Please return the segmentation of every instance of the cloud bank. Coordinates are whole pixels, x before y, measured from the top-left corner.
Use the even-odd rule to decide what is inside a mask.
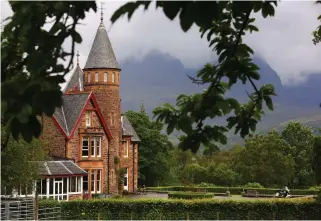
[[[260,30],[259,33],[254,33],[245,37],[245,41],[254,49],[255,53],[263,58],[279,75],[284,84],[291,83],[296,83],[304,80],[305,76],[312,73],[321,73],[321,45],[313,45],[311,32],[319,25],[317,19],[320,14],[321,5],[316,5],[312,2],[294,2],[281,2],[276,10],[275,17],[264,19],[260,14],[254,15],[257,19],[256,23]],[[117,59],[120,61],[127,59],[141,59],[149,52],[155,50],[170,54],[175,57],[181,60],[186,68],[194,68],[202,66],[204,63],[214,61],[215,56],[212,51],[208,46],[206,39],[201,39],[198,29],[195,25],[186,33],[181,30],[178,19],[171,21],[165,17],[161,9],[156,10],[153,4],[149,10],[144,12],[142,8],[133,15],[131,20],[128,22],[127,17],[122,18],[111,26],[109,19],[115,10],[125,3],[121,1],[108,1],[104,6],[104,23],[108,31]],[[92,11],[87,14],[86,18],[78,28],[83,40],[82,44],[76,46],[80,53],[80,66],[84,66],[100,20],[100,13],[95,13]],[[12,14],[11,10],[7,2],[1,2],[2,7],[1,16],[2,19]],[[69,46],[68,41],[65,46]]]

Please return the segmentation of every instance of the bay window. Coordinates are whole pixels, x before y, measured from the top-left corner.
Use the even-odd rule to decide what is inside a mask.
[[[83,191],[88,191],[88,184],[89,178],[89,174],[88,170],[84,170],[88,173],[88,175],[83,177]]]
[[[94,157],[100,157],[101,155],[101,137],[91,137],[91,156]]]
[[[91,192],[94,193],[100,193],[101,191],[101,169],[92,169],[91,172]]]

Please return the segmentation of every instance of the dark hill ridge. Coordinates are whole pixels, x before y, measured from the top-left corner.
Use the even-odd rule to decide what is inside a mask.
[[[193,84],[185,74],[195,76],[198,69],[186,69],[179,59],[172,57],[171,55],[153,51],[140,61],[130,59],[120,62],[121,71],[121,87],[122,107],[123,111],[132,110],[139,110],[140,105],[143,103],[147,112],[151,115],[154,108],[166,102],[175,103],[176,97],[180,94],[190,94],[202,91],[206,87]],[[268,84],[273,84],[278,96],[274,98],[275,106],[275,111],[272,112],[268,111],[258,126],[257,130],[264,130],[285,121],[298,118],[313,116],[321,113],[321,109],[317,106],[321,101],[321,74],[316,73],[309,76],[306,81],[299,85],[291,86],[283,86],[279,77],[275,71],[264,61],[258,57],[254,57],[254,61],[260,68],[261,78],[257,85]],[[244,101],[248,101],[246,91],[250,92],[254,91],[249,84],[243,85],[239,82],[227,95]],[[217,124],[225,124],[224,118],[215,120]]]

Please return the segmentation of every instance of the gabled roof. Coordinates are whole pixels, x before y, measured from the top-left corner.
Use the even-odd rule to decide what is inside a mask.
[[[84,69],[97,68],[112,68],[119,69],[119,65],[117,61],[113,50],[106,30],[104,26],[103,22],[101,22],[98,28],[93,44],[91,49],[85,66]]]
[[[67,92],[71,89],[75,89],[76,86],[80,91],[83,91],[83,72],[77,63],[77,66],[75,70],[69,80],[63,91],[63,92]]]
[[[131,140],[134,142],[139,142],[141,141],[139,137],[133,127],[128,119],[125,115],[122,115],[122,130],[123,136],[132,136]]]
[[[83,176],[87,175],[87,172],[78,166],[78,165],[71,161],[38,161],[39,174],[42,176]]]
[[[60,108],[56,108],[54,115],[53,113],[53,118],[63,132],[67,139],[72,137],[77,126],[80,120],[81,115],[85,109],[85,107],[91,99],[94,103],[95,107],[104,129],[109,139],[111,139],[111,134],[102,116],[100,109],[96,100],[93,93],[89,92],[72,92],[62,95],[63,104]]]

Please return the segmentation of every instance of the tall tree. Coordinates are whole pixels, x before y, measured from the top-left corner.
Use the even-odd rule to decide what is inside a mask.
[[[240,151],[236,159],[235,164],[235,170],[240,174],[241,178],[244,183],[253,182],[258,182],[264,186],[281,185],[288,185],[291,181],[294,176],[295,167],[295,163],[290,152],[291,148],[281,136],[277,132],[273,131],[266,135],[257,135],[250,138],[246,139],[245,143],[245,147]]]
[[[8,131],[5,142],[1,149],[5,148],[11,134],[17,141],[21,133],[24,140],[30,142],[33,137],[39,137],[41,132],[41,125],[36,117],[44,114],[51,116],[54,112],[55,108],[62,105],[62,94],[59,84],[64,82],[64,75],[71,71],[75,47],[75,43],[81,43],[82,39],[80,35],[76,30],[76,26],[80,20],[85,18],[85,13],[92,9],[96,12],[96,3],[93,1],[82,2],[70,1],[33,2],[23,1],[8,1],[14,14],[6,20],[1,40],[1,123],[4,123]],[[63,43],[67,40],[71,40],[71,46],[70,50],[62,47]],[[68,65],[65,68],[61,61],[67,61]]]
[[[254,82],[260,79],[259,68],[252,61],[253,50],[243,42],[243,35],[260,30],[255,26],[253,13],[260,12],[264,18],[274,15],[277,2],[273,1],[256,2],[252,1],[245,2],[231,1],[156,1],[156,8],[162,8],[165,15],[171,20],[179,15],[179,20],[182,30],[187,32],[193,24],[199,26],[202,38],[206,33],[209,44],[219,57],[216,64],[207,64],[197,74],[197,79],[190,78],[196,83],[209,86],[203,93],[189,96],[181,95],[177,97],[176,107],[168,103],[155,109],[154,113],[158,120],[166,122],[168,135],[175,129],[183,131],[186,135],[179,145],[184,149],[191,149],[194,153],[198,150],[201,144],[207,146],[212,142],[226,143],[225,132],[234,128],[235,134],[239,132],[243,138],[254,130],[263,113],[263,104],[265,103],[269,110],[273,110],[272,96],[275,96],[273,85],[264,85],[259,89]],[[253,88],[253,93],[249,94],[249,102],[241,105],[237,100],[225,97],[225,92],[239,81],[245,84],[248,80]],[[137,1],[127,3],[120,7],[112,17],[110,21],[114,22],[122,16],[128,14],[128,20],[141,5],[147,10],[151,5],[149,1]],[[214,125],[206,125],[206,120],[234,113],[226,119],[228,123],[225,127]],[[319,40],[321,30],[321,24],[313,34],[315,45]]]
[[[38,139],[34,139],[29,143],[26,142],[21,138],[17,141],[12,138],[9,139],[8,144],[8,148],[4,149],[1,153],[1,186],[2,192],[6,187],[6,192],[9,193],[13,188],[18,189],[21,187],[31,185],[34,180],[38,178],[38,164],[33,161],[40,161],[45,159],[46,153],[45,155],[44,145],[43,141]],[[5,137],[5,132],[2,128],[2,138]]]
[[[154,186],[158,184],[158,182],[162,182],[165,178],[169,171],[168,161],[169,155],[169,150],[173,149],[173,147],[167,136],[162,134],[163,124],[159,122],[151,121],[142,106],[140,112],[128,111],[126,115],[137,133],[141,140],[141,143],[139,147],[139,183],[144,184],[150,186]]]
[[[321,185],[321,137],[319,136],[317,137],[315,137],[313,148],[313,153],[312,160],[313,158],[312,166],[315,176],[315,180],[317,185]]]
[[[295,162],[295,176],[293,180],[292,179],[292,184],[297,187],[303,187],[310,186],[314,184],[314,174],[312,168],[312,162],[313,146],[315,139],[314,133],[312,128],[308,126],[305,126],[299,122],[290,122],[286,126],[282,132],[282,137],[291,147],[290,152]]]

